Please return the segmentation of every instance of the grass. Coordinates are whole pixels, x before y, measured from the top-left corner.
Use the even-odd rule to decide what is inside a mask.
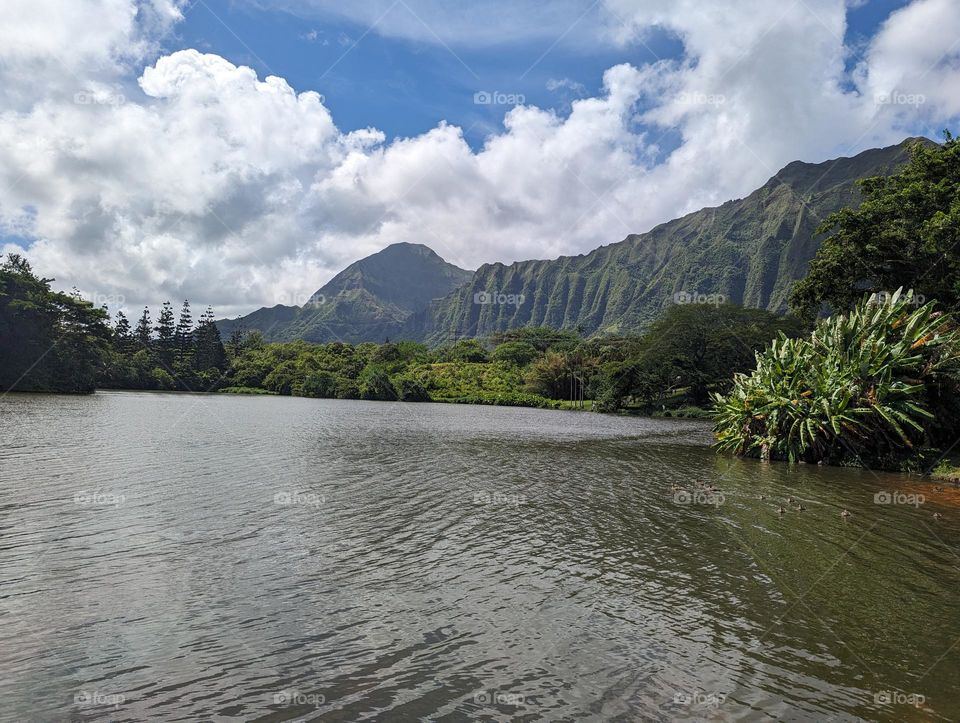
[[[956,483],[960,481],[960,467],[954,464],[955,459],[950,461],[944,461],[938,464],[934,469],[931,474],[934,479]]]
[[[235,386],[233,387],[225,387],[217,390],[217,393],[232,394],[261,395],[275,395],[275,393],[271,391],[254,387]]]

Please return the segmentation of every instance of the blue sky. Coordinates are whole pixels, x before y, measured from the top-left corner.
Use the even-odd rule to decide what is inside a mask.
[[[423,243],[463,268],[585,253],[695,210],[747,196],[792,160],[819,162],[960,126],[960,1],[945,0],[361,0],[5,0],[0,31],[0,252],[27,252],[37,271],[99,298],[123,298],[131,308],[166,298],[187,298],[231,316],[262,306],[301,303],[347,264],[397,242]],[[496,94],[494,103],[475,103],[477,93]]]
[[[423,39],[393,36],[392,28],[407,21],[418,22],[409,4],[396,4],[373,23],[352,22],[331,12],[283,9],[269,2],[206,0],[189,4],[176,34],[165,43],[168,50],[193,47],[253,68],[262,77],[271,74],[285,78],[297,91],[314,90],[322,94],[340,129],[346,131],[373,126],[385,132],[388,138],[416,136],[445,121],[462,128],[469,143],[477,149],[489,133],[500,131],[507,104],[475,104],[473,94],[482,91],[522,97],[529,104],[567,114],[573,99],[598,95],[604,70],[618,63],[645,64],[683,57],[683,42],[674,34],[657,28],[620,46],[597,39],[594,33],[601,7],[588,0],[574,2],[556,27],[570,30],[565,37],[536,35],[534,27],[521,29],[507,42],[464,42],[454,33],[445,33],[442,20],[418,16],[436,31],[423,28]],[[860,60],[863,47],[891,12],[908,4],[908,0],[872,0],[849,11],[845,41],[852,51],[847,60],[848,71]],[[668,132],[663,140],[664,154],[676,146],[677,138]]]

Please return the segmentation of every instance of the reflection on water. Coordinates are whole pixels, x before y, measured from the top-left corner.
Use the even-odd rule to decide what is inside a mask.
[[[955,610],[960,568],[958,495],[904,477],[808,466],[769,465],[714,456],[704,424],[507,408],[136,393],[101,393],[88,397],[7,395],[0,405],[0,718],[43,720],[416,720],[960,720],[960,617]]]

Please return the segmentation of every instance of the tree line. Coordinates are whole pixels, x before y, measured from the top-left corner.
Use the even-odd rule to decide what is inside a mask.
[[[643,334],[583,337],[575,331],[543,328],[519,328],[484,339],[461,339],[433,349],[409,341],[356,344],[267,343],[259,333],[239,330],[224,345],[209,308],[194,326],[188,302],[178,314],[165,302],[155,324],[146,308],[134,325],[121,313],[112,324],[107,312],[74,295],[51,291],[50,280],[35,276],[25,258],[11,254],[0,267],[0,389],[90,392],[94,387],[249,392],[329,398],[591,407],[598,410],[669,414],[717,414],[717,431],[724,449],[756,456],[851,463],[870,458],[882,466],[906,466],[923,454],[928,458],[960,432],[960,344],[955,314],[960,306],[960,144],[948,134],[945,144],[913,146],[910,163],[894,176],[863,180],[861,206],[832,214],[819,229],[827,237],[791,297],[791,315],[724,304],[673,305]]]
[[[133,328],[123,311],[118,312],[112,324],[107,308],[97,308],[77,292],[67,293],[51,290],[52,279],[37,277],[26,258],[11,253],[0,265],[0,390],[84,393],[99,388],[112,388],[208,391],[220,386],[229,363],[211,307],[207,309],[194,325],[189,303],[185,300],[177,319],[169,302],[163,303],[156,324],[151,321],[149,308],[145,309]]]
[[[212,308],[208,307],[194,325],[189,301],[185,299],[177,317],[171,302],[162,303],[156,323],[152,323],[149,307],[145,307],[135,326],[131,327],[130,322],[122,311],[117,313],[112,332],[112,344],[101,373],[102,386],[109,388],[156,389],[190,391],[212,391],[220,386],[229,365],[225,349],[215,322]]]

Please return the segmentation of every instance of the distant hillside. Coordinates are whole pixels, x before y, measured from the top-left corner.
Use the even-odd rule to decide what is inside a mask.
[[[584,255],[547,260],[484,264],[464,286],[409,318],[401,335],[437,344],[464,336],[486,336],[494,332],[527,325],[572,329],[579,328],[585,333],[635,331],[654,319],[679,294],[720,294],[733,303],[776,310],[785,309],[791,284],[802,277],[822,240],[815,229],[830,213],[844,206],[859,205],[858,178],[890,174],[909,159],[908,145],[921,139],[909,139],[900,144],[818,164],[792,162],[746,198],[703,209]],[[484,293],[502,295],[497,299],[476,295]]]
[[[299,339],[315,342],[344,341],[352,342],[373,341],[382,342],[385,338],[397,336],[412,313],[423,309],[433,300],[444,296],[470,279],[473,273],[446,262],[428,247],[419,244],[397,243],[350,265],[317,291],[303,308],[279,305],[270,308],[262,308],[240,319],[217,321],[218,328],[226,338],[238,326],[250,330],[260,330],[269,341],[285,341]]]

